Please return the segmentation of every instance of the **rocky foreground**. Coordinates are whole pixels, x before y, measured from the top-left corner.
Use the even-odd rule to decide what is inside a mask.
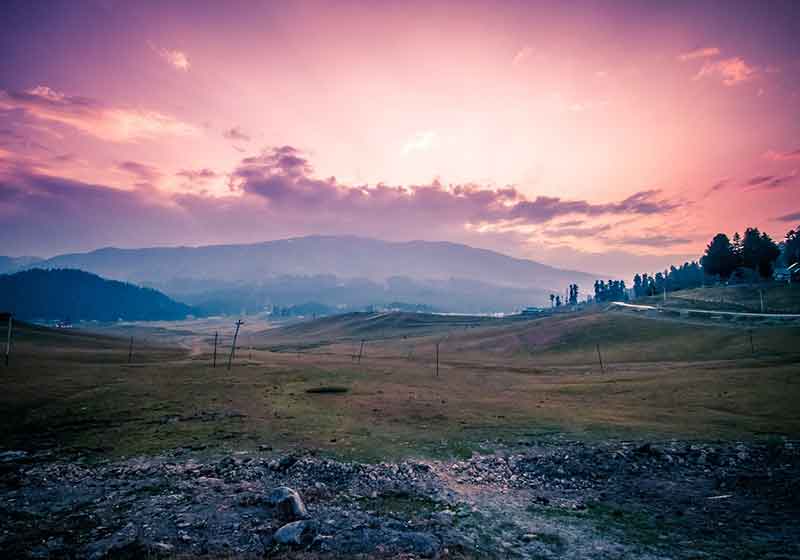
[[[0,450],[0,558],[248,558],[252,557],[321,558],[359,557],[376,558],[800,558],[800,444],[778,439],[768,444],[624,443],[588,444],[564,441],[520,442],[512,447],[493,443],[493,449],[464,461],[409,461],[397,464],[367,464],[340,462],[305,453],[240,452],[218,455],[180,449],[160,456],[98,462],[83,458]]]

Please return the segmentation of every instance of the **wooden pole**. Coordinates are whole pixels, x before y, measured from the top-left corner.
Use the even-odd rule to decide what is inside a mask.
[[[748,332],[749,336],[750,345],[751,349],[751,355],[754,355],[754,350],[753,333],[751,328]]]
[[[5,352],[5,365],[7,366],[9,365],[12,330],[12,316],[13,315],[9,314],[8,321],[7,334],[7,338]]]
[[[358,357],[358,362],[360,365],[363,352],[365,342],[362,338]]]
[[[133,336],[131,336],[129,346],[128,362],[129,364],[132,362],[133,344]]]
[[[238,334],[240,327],[243,323],[243,321],[239,320],[235,323],[235,327],[236,327],[232,343],[231,351],[229,357],[227,368],[229,370],[231,369],[232,361],[234,356]]]
[[[436,375],[438,378],[439,374],[439,348],[440,342],[436,342]]]
[[[760,303],[761,314],[762,313],[764,313],[764,305],[763,290],[759,289]]]
[[[598,343],[596,346],[599,361],[601,369],[601,372],[604,373],[604,367],[600,350],[599,345]]]
[[[218,335],[218,331],[215,331],[214,344],[212,363],[212,368],[216,368],[217,351]]]

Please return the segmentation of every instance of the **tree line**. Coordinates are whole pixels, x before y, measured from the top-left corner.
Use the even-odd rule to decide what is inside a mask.
[[[600,280],[596,280],[594,286],[594,299],[596,302],[623,301],[628,299],[628,294],[624,280],[610,280],[607,282]]]
[[[551,307],[560,307],[563,305],[561,304],[574,306],[578,304],[579,296],[579,286],[576,284],[570,284],[568,288],[568,292],[563,301],[560,295],[557,295],[552,293],[549,295],[551,304]]]
[[[789,231],[783,240],[777,243],[767,234],[756,228],[747,228],[742,236],[737,232],[730,238],[724,233],[717,233],[707,246],[703,256],[697,261],[686,262],[678,266],[672,266],[663,272],[635,274],[631,291],[634,297],[651,296],[679,290],[699,287],[733,279],[741,281],[756,281],[771,278],[776,266],[787,266],[800,261],[800,226]],[[594,286],[594,296],[589,296],[588,301],[602,302],[627,300],[630,295],[623,280],[596,280]],[[570,303],[572,303],[573,286],[577,304],[577,285],[570,285]],[[551,301],[556,307],[561,305],[559,296],[551,295]]]
[[[744,268],[761,278],[771,278],[776,260],[781,256],[781,249],[768,234],[761,232],[756,228],[747,228],[743,237],[736,232],[731,241],[725,233],[719,233],[711,240],[701,261],[703,267],[707,274],[719,277],[724,280],[729,279],[737,269]]]
[[[635,274],[633,281],[633,289],[635,297],[650,296],[662,293],[701,286],[712,281],[710,279],[706,279],[704,269],[697,261],[686,262],[678,267],[673,266],[663,272],[658,272],[654,275],[642,274]]]
[[[724,233],[718,233],[713,237],[699,261],[686,262],[678,267],[672,266],[667,270],[650,275],[646,273],[635,275],[633,279],[633,290],[635,297],[650,296],[668,292],[697,287],[733,279],[744,281],[757,281],[771,278],[776,265],[787,266],[800,260],[800,227],[790,230],[782,241],[777,243],[767,234],[756,228],[746,228],[743,236],[737,232],[730,238]]]

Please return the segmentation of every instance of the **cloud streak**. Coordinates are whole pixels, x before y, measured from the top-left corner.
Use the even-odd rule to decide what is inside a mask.
[[[219,174],[208,168],[201,168],[203,169],[191,170],[185,169],[178,172],[175,174],[178,176],[188,180],[190,182],[204,182],[215,178],[219,176]]]
[[[142,181],[146,183],[152,183],[158,180],[162,175],[160,171],[153,166],[133,161],[124,161],[117,164],[117,169],[130,174]]]
[[[717,77],[721,79],[723,84],[727,86],[734,86],[749,81],[755,77],[757,70],[754,66],[748,65],[741,57],[733,57],[721,61],[705,63],[693,79],[698,80],[707,77]]]
[[[707,58],[716,56],[720,54],[720,49],[716,47],[703,47],[684,53],[680,54],[677,58],[681,61],[687,61],[696,59],[701,58]]]
[[[541,224],[563,216],[633,215],[646,216],[668,213],[678,207],[677,203],[659,198],[660,190],[640,191],[621,201],[613,203],[597,204],[582,200],[565,200],[558,197],[538,196],[530,200],[514,187],[494,189],[472,184],[449,186],[436,182],[426,185],[395,187],[379,184],[375,187],[342,185],[333,177],[323,180],[313,178],[313,167],[300,152],[288,145],[263,152],[261,156],[245,159],[232,175],[233,183],[244,192],[258,195],[274,207],[313,210],[334,211],[341,214],[367,212],[371,215],[401,213],[413,215],[437,215],[464,223],[471,223],[511,221],[518,224]]]
[[[173,50],[159,47],[152,43],[149,43],[150,48],[160,57],[166,62],[176,69],[185,72],[189,70],[191,66],[188,56],[185,52],[178,50]]]
[[[657,248],[688,244],[693,242],[693,240],[685,237],[681,237],[666,235],[646,235],[642,236],[632,235],[614,239],[615,243],[619,245],[651,247]]]
[[[196,128],[173,117],[155,111],[109,106],[97,100],[85,97],[69,96],[45,86],[40,86],[24,91],[8,91],[0,90],[0,109],[13,110],[21,110],[25,115],[44,122],[64,125],[102,140],[114,142],[133,142],[153,139],[165,136],[184,136],[197,134]]]
[[[785,175],[762,175],[752,177],[745,182],[744,186],[749,188],[750,190],[765,189],[774,189],[783,187],[795,181],[798,177],[797,170]]]
[[[784,222],[800,222],[800,211],[797,211],[777,217],[776,220]]]
[[[774,161],[800,160],[800,148],[795,150],[787,151],[776,151],[770,150],[765,153],[764,156],[767,159]]]
[[[464,240],[481,236],[480,225],[493,224],[524,235],[525,227],[567,219],[552,226],[556,236],[588,237],[609,231],[609,225],[586,228],[565,226],[581,217],[614,216],[638,217],[669,214],[679,204],[662,199],[658,190],[642,191],[617,202],[603,203],[540,196],[530,199],[514,187],[494,188],[471,184],[445,186],[438,182],[408,186],[356,186],[339,183],[335,178],[315,178],[312,165],[302,153],[289,145],[270,149],[257,156],[244,158],[230,175],[231,194],[213,196],[205,193],[171,194],[145,187],[161,176],[157,169],[141,162],[123,161],[116,168],[139,179],[143,188],[125,191],[44,174],[47,170],[18,159],[15,165],[0,166],[0,215],[8,226],[0,237],[0,242],[19,242],[31,233],[30,227],[45,225],[45,229],[61,228],[57,237],[36,235],[44,243],[56,238],[68,249],[77,245],[120,244],[125,245],[193,243],[223,239],[249,240],[315,233],[364,235],[392,239],[406,239],[410,236]],[[176,174],[194,183],[221,177],[212,169],[181,170]]]
[[[239,141],[248,142],[251,140],[251,137],[243,132],[243,131],[237,126],[231,128],[224,131],[223,136],[227,139],[235,141]]]

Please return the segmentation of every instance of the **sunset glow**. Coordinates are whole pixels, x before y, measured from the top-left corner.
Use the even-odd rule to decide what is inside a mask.
[[[797,223],[800,210],[800,6],[795,2],[741,3],[535,2],[96,2],[12,2],[5,5],[0,42],[0,239],[7,255],[51,254],[102,247],[250,242],[307,234],[352,234],[394,240],[422,239],[459,241],[561,266],[601,272],[645,269],[699,256],[711,235],[755,225],[780,237]]]

